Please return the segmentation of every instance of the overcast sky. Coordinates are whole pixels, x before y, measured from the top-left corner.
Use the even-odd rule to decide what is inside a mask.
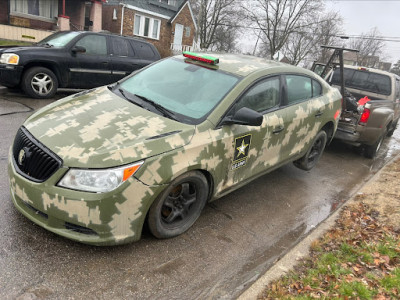
[[[400,59],[400,0],[372,0],[368,1],[364,0],[326,0],[327,10],[332,10],[337,11],[342,15],[344,22],[343,21],[344,34],[351,35],[358,35],[369,32],[372,28],[377,27],[382,36],[387,37],[392,40],[398,40],[398,42],[385,42],[386,46],[385,51],[387,61],[396,62]]]

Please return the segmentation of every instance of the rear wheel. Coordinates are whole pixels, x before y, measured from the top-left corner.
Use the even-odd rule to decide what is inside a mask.
[[[398,122],[398,120],[396,121],[392,124],[391,124],[390,128],[387,133],[387,136],[390,137],[391,137],[396,129]]]
[[[34,98],[49,98],[53,97],[57,90],[58,86],[58,81],[54,73],[50,70],[46,68],[42,67],[34,67],[29,69],[24,73],[21,84],[23,89],[25,93]]]
[[[180,235],[192,226],[199,216],[206,203],[208,195],[208,181],[202,173],[195,171],[191,171],[176,178],[161,194],[154,202],[150,208],[148,218],[149,229],[154,236],[158,238],[168,238]]]
[[[320,158],[322,154],[326,144],[327,140],[327,133],[323,130],[318,133],[313,142],[311,146],[305,155],[301,158],[293,162],[295,166],[301,169],[306,171],[310,170],[316,165]]]
[[[384,139],[387,134],[386,130],[373,145],[365,145],[364,152],[364,156],[368,158],[373,159],[376,155],[381,147],[382,144]]]

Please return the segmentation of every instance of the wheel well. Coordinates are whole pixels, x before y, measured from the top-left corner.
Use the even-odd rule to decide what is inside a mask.
[[[46,62],[33,62],[24,66],[24,73],[25,73],[30,69],[33,67],[42,67],[46,68],[50,70],[54,73],[57,78],[59,86],[63,86],[64,85],[59,71],[57,67],[50,63]]]
[[[201,169],[197,170],[202,173],[206,178],[209,185],[208,202],[211,198],[214,190],[214,181],[212,175],[208,171]]]
[[[321,130],[324,130],[327,134],[328,138],[328,142],[333,138],[333,134],[334,126],[333,122],[329,122],[327,123],[323,126]]]

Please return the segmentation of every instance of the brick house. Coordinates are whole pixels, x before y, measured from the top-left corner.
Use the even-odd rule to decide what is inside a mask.
[[[16,28],[22,28],[46,31],[69,30],[80,30],[101,31],[102,19],[101,21],[103,3],[107,0],[14,0],[0,0],[0,24],[3,30],[0,33],[0,38],[10,38],[8,34]],[[2,32],[7,32],[7,36],[3,36]],[[11,38],[13,39],[20,40],[20,37]],[[17,30],[14,32],[21,32]]]
[[[121,3],[121,0],[108,0],[108,2],[103,4],[102,28],[114,33],[129,36],[135,36],[143,38],[155,45],[162,57],[170,56],[174,52],[189,51],[193,50],[195,43],[195,36],[197,29],[191,6],[188,0],[126,0]]]

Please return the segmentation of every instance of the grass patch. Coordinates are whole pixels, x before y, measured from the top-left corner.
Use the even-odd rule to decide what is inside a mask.
[[[8,40],[4,40],[0,39],[0,46],[29,46],[33,44],[29,42],[20,41]]]
[[[377,218],[377,213],[364,204],[359,204],[344,208],[335,226],[320,239],[312,244],[309,257],[305,259],[287,275],[269,284],[262,294],[258,299],[314,299],[318,298],[325,299],[400,299],[400,234],[392,228],[380,223]]]

